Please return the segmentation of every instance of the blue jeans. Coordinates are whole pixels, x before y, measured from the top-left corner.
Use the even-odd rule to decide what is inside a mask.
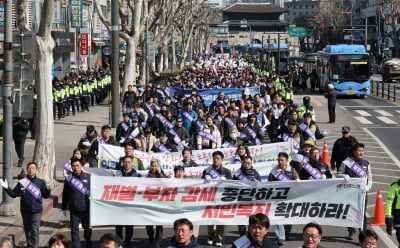
[[[276,235],[279,241],[280,240],[284,240],[286,239],[285,236],[285,230],[284,225],[274,225],[274,230]]]

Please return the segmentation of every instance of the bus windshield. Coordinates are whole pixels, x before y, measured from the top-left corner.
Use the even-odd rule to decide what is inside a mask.
[[[370,76],[370,72],[369,57],[368,55],[354,54],[350,55],[345,54],[341,55],[333,55],[331,58],[331,65],[332,71],[331,78],[335,80],[344,81],[354,81],[359,82],[363,81],[368,80]]]

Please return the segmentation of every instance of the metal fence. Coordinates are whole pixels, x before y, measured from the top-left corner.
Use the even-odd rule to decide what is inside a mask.
[[[387,101],[394,101],[392,102],[400,101],[400,84],[398,83],[386,83],[382,81],[379,81],[371,80],[371,96],[376,96],[374,97],[380,98]]]

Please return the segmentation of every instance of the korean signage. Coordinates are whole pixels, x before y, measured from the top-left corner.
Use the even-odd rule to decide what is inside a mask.
[[[80,55],[83,56],[88,56],[89,54],[89,35],[86,33],[82,33],[84,34],[80,34]]]
[[[56,45],[54,49],[54,53],[70,53],[75,51],[75,33],[71,32],[63,32],[57,31],[53,31],[52,30],[51,35],[55,41]]]
[[[250,214],[265,213],[274,224],[305,224],[311,221],[324,225],[353,227],[358,228],[362,227],[365,204],[365,179],[353,178],[347,182],[343,179],[312,180],[298,181],[255,182],[232,180],[213,180],[164,178],[160,179],[150,178],[116,177],[91,175],[91,182],[90,220],[92,226],[113,225],[130,225],[134,223],[138,225],[170,225],[177,219],[182,217],[182,213],[196,225],[247,225]]]
[[[74,28],[80,28],[82,25],[82,0],[72,0],[70,1],[71,15],[71,27]]]
[[[0,32],[4,32],[4,24],[5,18],[4,20],[5,14],[5,2],[4,0],[0,0]]]

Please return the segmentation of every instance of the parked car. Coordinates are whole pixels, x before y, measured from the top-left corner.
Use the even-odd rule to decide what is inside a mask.
[[[382,81],[385,82],[390,82],[393,80],[400,80],[400,58],[389,58],[391,59],[387,59],[383,62],[382,71],[381,76],[382,74]]]

